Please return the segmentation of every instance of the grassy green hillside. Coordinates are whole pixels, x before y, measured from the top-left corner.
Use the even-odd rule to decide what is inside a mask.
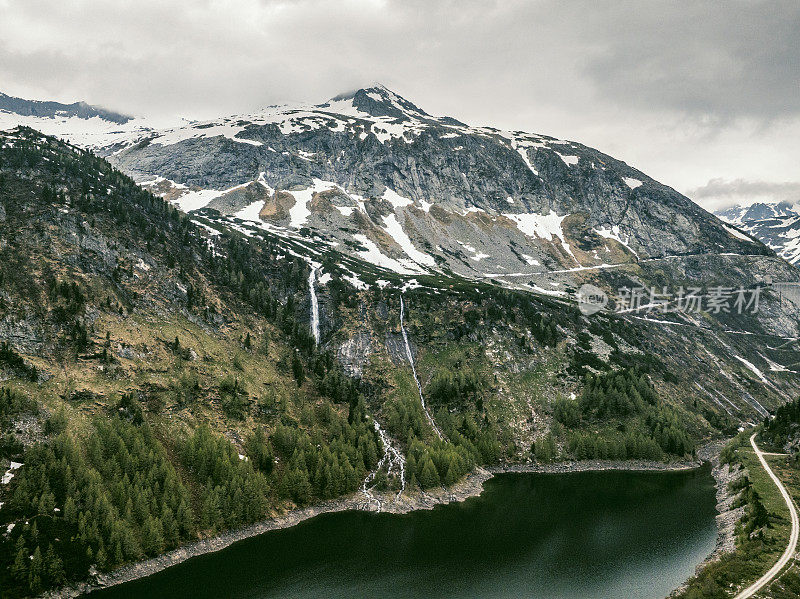
[[[288,507],[355,491],[378,460],[381,445],[365,415],[356,385],[342,376],[330,356],[319,353],[294,313],[309,270],[301,259],[277,255],[267,244],[247,243],[234,236],[206,237],[189,219],[109,167],[104,161],[26,129],[2,139],[0,154],[0,313],[4,343],[0,353],[0,413],[3,425],[2,464],[25,463],[3,487],[0,518],[7,533],[0,538],[0,583],[5,597],[35,593],[50,586],[85,577],[92,566],[105,571],[127,561],[155,555],[182,542],[267,517]]]

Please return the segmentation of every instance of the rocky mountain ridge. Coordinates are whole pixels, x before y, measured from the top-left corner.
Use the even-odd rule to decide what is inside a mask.
[[[76,139],[139,181],[146,188],[179,207],[214,236],[220,231],[236,231],[247,239],[265,239],[316,268],[320,343],[334,350],[349,370],[360,375],[376,348],[371,327],[356,329],[330,309],[329,280],[339,280],[360,292],[426,290],[430,292],[471,281],[572,302],[575,290],[587,282],[598,286],[610,296],[608,308],[621,308],[625,288],[674,293],[697,286],[709,297],[711,289],[759,289],[773,281],[795,281],[797,273],[760,242],[714,217],[681,195],[622,162],[580,144],[539,135],[469,126],[449,117],[435,117],[381,85],[333,97],[320,105],[270,106],[259,112],[166,129],[142,128]],[[766,301],[755,315],[693,313],[658,310],[652,316],[649,299],[629,317],[670,325],[668,336],[678,344],[680,327],[708,328],[712,331],[797,338],[796,300],[784,295],[777,306]],[[789,357],[777,359],[755,347],[734,351],[731,343],[716,340],[709,352],[741,365],[740,357],[763,373],[774,366],[793,371]]]

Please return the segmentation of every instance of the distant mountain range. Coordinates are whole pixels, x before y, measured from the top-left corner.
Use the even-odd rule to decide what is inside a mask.
[[[28,100],[16,97],[9,96],[0,92],[0,111],[12,112],[18,115],[49,119],[76,117],[82,119],[98,118],[102,120],[118,124],[126,124],[132,117],[99,107],[90,105],[83,102],[78,102],[67,104],[51,101]]]
[[[718,217],[736,226],[762,242],[772,249],[779,255],[791,263],[797,265],[800,261],[800,208],[797,204],[781,203],[757,203],[744,207],[738,205],[714,212]]]

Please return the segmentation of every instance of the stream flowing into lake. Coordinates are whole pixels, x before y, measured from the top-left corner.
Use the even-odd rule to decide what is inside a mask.
[[[152,576],[92,594],[103,599],[168,597],[172,599],[267,598],[435,598],[648,599],[662,598],[692,574],[695,568],[715,547],[715,487],[708,465],[696,470],[668,472],[587,472],[564,474],[501,474],[486,482],[483,494],[465,501],[402,515],[353,511],[323,514],[288,529],[274,531],[242,541],[219,552],[197,557]]]

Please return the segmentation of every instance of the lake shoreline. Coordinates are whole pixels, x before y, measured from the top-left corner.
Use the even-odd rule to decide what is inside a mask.
[[[295,509],[266,520],[212,537],[191,542],[156,557],[123,566],[107,574],[97,574],[94,579],[75,584],[44,594],[46,599],[69,599],[152,575],[192,558],[220,551],[239,541],[271,531],[289,528],[322,514],[354,510],[403,514],[420,510],[429,510],[439,505],[463,501],[482,494],[485,482],[497,474],[512,473],[532,473],[561,474],[596,471],[650,471],[655,472],[678,471],[698,468],[711,459],[713,452],[702,455],[708,444],[698,451],[698,459],[665,463],[645,460],[590,460],[540,464],[530,463],[504,464],[487,468],[477,468],[452,487],[425,491],[417,491],[411,495],[403,495],[398,498],[395,493],[374,494],[380,505],[370,501],[359,491],[346,497],[321,502],[309,507]],[[718,529],[721,537],[722,529],[718,518]],[[710,555],[698,568],[709,562]],[[720,445],[715,455],[719,455]]]
[[[738,468],[731,470],[729,464],[720,464],[720,454],[727,441],[723,440],[713,442],[706,445],[698,451],[698,457],[712,464],[712,475],[715,481],[717,503],[716,508],[717,541],[714,549],[695,569],[695,576],[701,573],[706,567],[720,559],[723,555],[735,551],[736,531],[736,526],[744,513],[745,507],[733,507],[735,501],[740,493],[732,494],[729,489],[730,483],[742,477],[745,470]],[[674,597],[686,590],[692,577],[690,578],[672,592],[668,597]]]

